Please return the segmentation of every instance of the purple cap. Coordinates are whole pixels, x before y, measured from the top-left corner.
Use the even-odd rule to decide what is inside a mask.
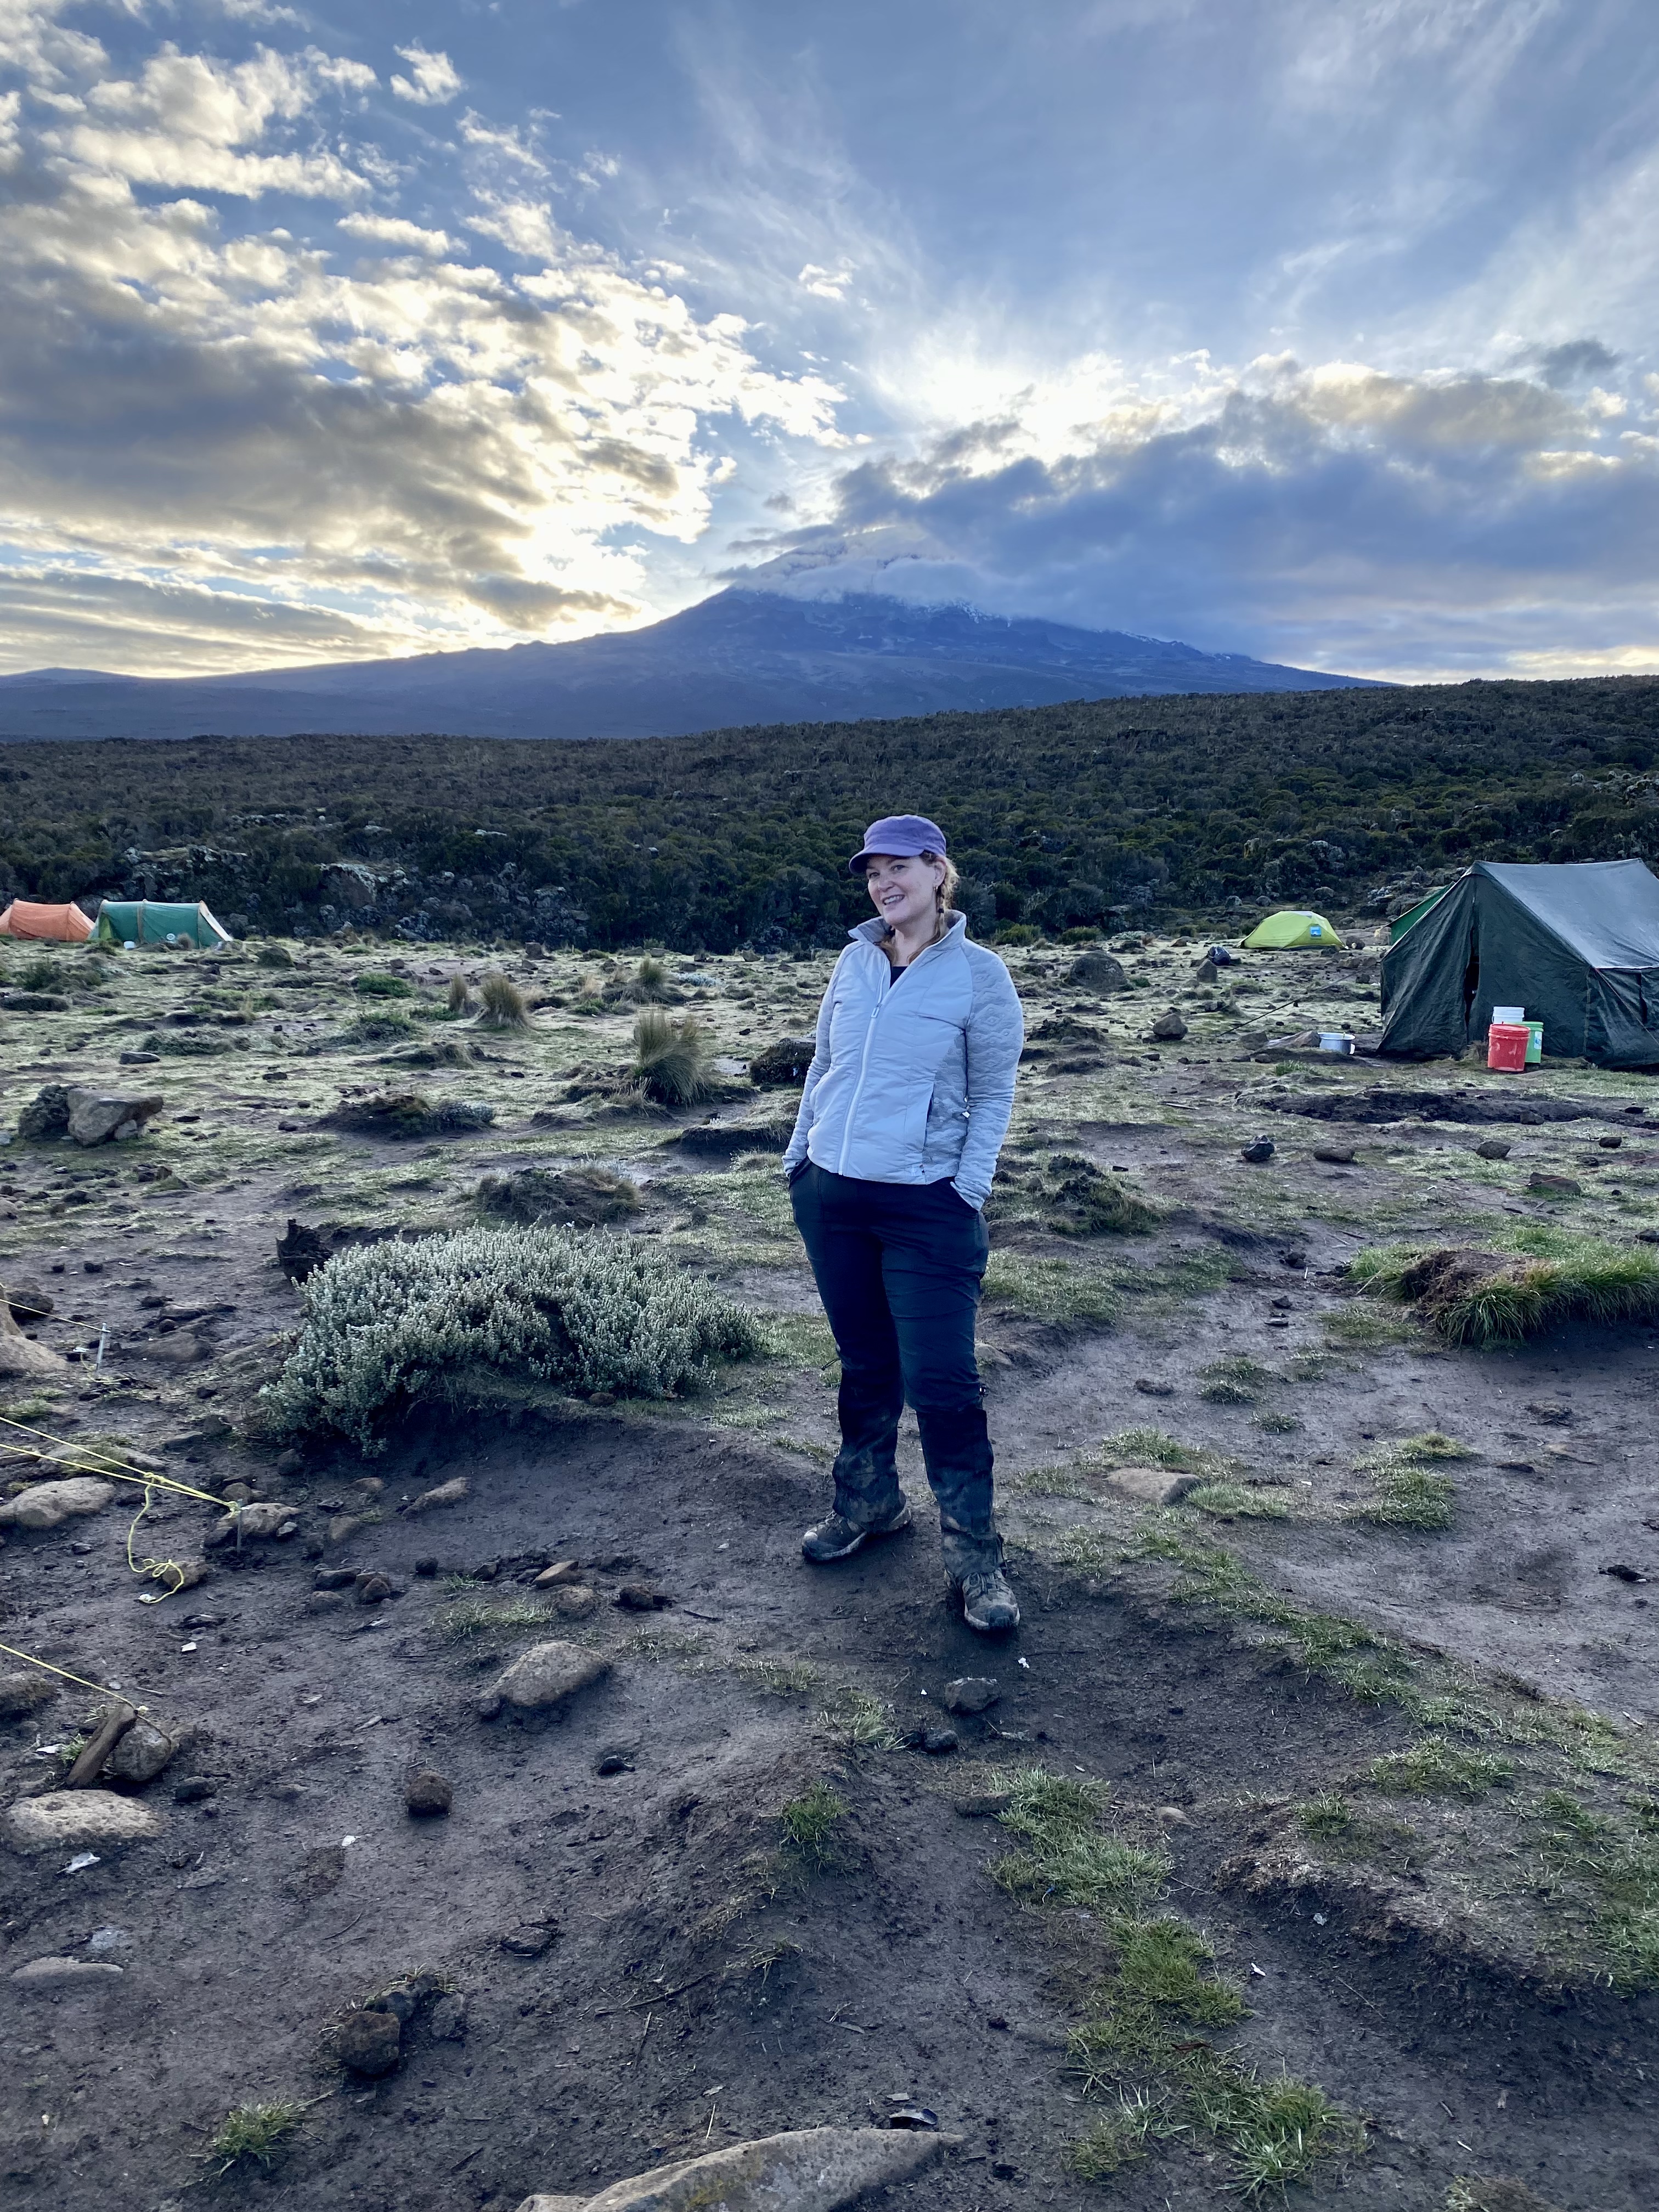
[[[872,823],[866,831],[862,849],[849,860],[849,872],[857,876],[862,870],[872,857],[916,857],[926,852],[944,858],[946,853],[945,837],[936,823],[926,817],[912,815],[884,817]]]

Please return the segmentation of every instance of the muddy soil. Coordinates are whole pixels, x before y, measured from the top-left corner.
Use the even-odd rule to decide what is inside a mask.
[[[1563,1779],[1610,1820],[1647,1801],[1659,1674],[1650,1593],[1659,1552],[1649,1437],[1654,1332],[1569,1330],[1501,1352],[1462,1352],[1346,1293],[1340,1271],[1362,1245],[1571,1229],[1626,1242],[1659,1216],[1659,1185],[1636,1138],[1610,1154],[1583,1123],[1516,1124],[1508,1162],[1474,1154],[1493,1125],[1343,1126],[1352,1166],[1316,1161],[1333,1126],[1282,1101],[1375,1079],[1268,1042],[1364,1007],[1363,959],[1254,963],[1237,1006],[1190,975],[1201,941],[1122,945],[1138,993],[1099,1003],[1070,990],[1054,953],[1012,955],[1030,1024],[1066,1016],[1099,1032],[1098,1067],[1025,1071],[997,1215],[982,1339],[1023,1628],[989,1650],[951,1613],[913,1434],[903,1449],[916,1531],[829,1572],[802,1565],[798,1534],[822,1504],[833,1432],[833,1358],[765,1155],[665,1146],[686,1121],[768,1123],[793,1095],[743,1089],[746,1054],[809,1022],[823,963],[703,961],[682,988],[730,1057],[728,1094],[679,1122],[565,1097],[574,1069],[625,1061],[631,1010],[584,1011],[573,955],[514,970],[550,1000],[522,1034],[452,1029],[479,1058],[417,1076],[430,1092],[492,1104],[493,1127],[423,1145],[321,1130],[341,1091],[404,1080],[399,1039],[362,1041],[356,975],[395,968],[427,1004],[486,957],[311,951],[291,974],[246,960],[135,960],[66,1014],[9,1018],[5,1119],[50,1080],[161,1090],[168,1109],[146,1138],[114,1147],[14,1141],[0,1176],[0,1262],[56,1301],[40,1340],[84,1355],[56,1385],[10,1399],[13,1446],[114,1434],[210,1494],[236,1482],[290,1507],[294,1534],[212,1553],[205,1581],[157,1605],[126,1559],[131,1509],[9,1535],[0,1561],[5,1644],[143,1702],[181,1747],[143,1796],[162,1832],[70,1873],[67,1852],[0,1859],[5,2190],[20,2207],[185,2206],[187,2192],[298,2208],[511,2207],[532,2189],[586,2192],[702,2144],[924,2105],[960,2142],[895,2205],[1216,2207],[1237,2199],[1225,2151],[1200,2134],[1090,2185],[1065,2160],[1095,2116],[1065,2048],[1111,1954],[1098,1915],[1014,1900],[986,1874],[1015,1840],[983,1802],[1030,1765],[1109,1784],[1113,1830],[1170,1856],[1169,1906],[1202,1929],[1249,2005],[1237,2048],[1262,2071],[1316,2081],[1370,2136],[1291,2197],[1438,2212],[1457,2176],[1514,2175],[1563,2212],[1633,2212],[1651,2203],[1659,1997],[1606,1968],[1564,1875],[1505,1892],[1540,1852],[1540,1792]],[[273,1254],[289,1217],[405,1231],[459,1226],[483,1175],[585,1163],[634,1177],[645,1202],[625,1225],[771,1318],[773,1348],[683,1407],[603,1407],[519,1395],[509,1409],[416,1413],[373,1459],[319,1437],[288,1462],[258,1435],[258,1395],[301,1310]],[[1570,1731],[1610,1721],[1619,1747],[1547,1775],[1513,1729],[1514,1775],[1485,1797],[1377,1797],[1373,1762],[1413,1753],[1446,1686]],[[1194,1597],[1190,1561],[1224,1556],[1275,1601],[1352,1624],[1399,1652],[1398,1695],[1363,1694],[1254,1612]],[[1065,1237],[1019,1174],[1060,1153],[1122,1177],[1163,1216],[1148,1236]],[[550,1635],[601,1653],[611,1672],[554,1721],[480,1717],[477,1695],[527,1644]],[[1376,1524],[1377,1455],[1429,1431],[1455,1440],[1447,1527]],[[343,2072],[329,2039],[349,2008],[421,1969],[441,1979],[379,2081]],[[52,1783],[97,1696],[64,1682],[50,1705],[0,1726],[7,1805]],[[278,2097],[307,2108],[271,2164],[212,2179],[206,2147],[233,2106]],[[1173,1444],[1200,1461],[1212,1488],[1162,1514],[1111,1490],[1111,1468]],[[1394,1821],[1397,1843],[1360,1871],[1296,1819],[1336,1793]],[[206,1011],[248,1047],[120,1066],[175,1012]],[[953,1677],[988,1673],[1000,1696],[939,1756],[917,1747]],[[193,1559],[217,1512],[177,1498],[155,1506],[134,1550]],[[820,1782],[845,1806],[823,1865],[790,1846],[780,1814]],[[1653,1097],[1644,1079],[1556,1068],[1525,1082],[1620,1113]],[[120,1966],[93,1984],[31,1989],[11,1976],[46,1956]],[[404,1792],[422,1768],[453,1785],[447,1816],[412,1818]],[[561,1612],[533,1576],[568,1559],[592,1600]],[[319,1572],[382,1571],[384,1600],[315,1589]],[[1179,1047],[1150,1043],[1150,1015],[1176,1003],[1189,1022]],[[462,1474],[464,1501],[412,1516],[410,1499]],[[1575,1199],[1533,1195],[1537,1169],[1577,1180]],[[1501,1100],[1501,1079],[1464,1066],[1439,1073]],[[1238,1146],[1265,1130],[1276,1152],[1249,1167]]]

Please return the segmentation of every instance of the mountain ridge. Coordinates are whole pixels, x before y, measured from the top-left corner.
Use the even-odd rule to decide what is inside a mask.
[[[962,603],[927,608],[871,593],[810,599],[733,586],[647,628],[563,643],[543,642],[217,677],[142,678],[54,668],[0,678],[0,739],[283,736],[307,733],[571,738],[672,737],[713,728],[800,720],[840,721],[1128,696],[1378,688],[1370,680],[1206,653],[1183,643],[1026,617],[998,617]]]

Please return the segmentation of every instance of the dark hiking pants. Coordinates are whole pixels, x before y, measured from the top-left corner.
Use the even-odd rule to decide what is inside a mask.
[[[907,1399],[916,1413],[928,1478],[939,1507],[947,1566],[957,1580],[1000,1561],[993,1513],[993,1460],[975,1353],[975,1327],[989,1243],[982,1216],[957,1196],[948,1179],[917,1187],[845,1178],[809,1163],[791,1182],[793,1208],[839,1352],[842,1371],[839,1407],[842,1446],[835,1466],[836,1509],[854,1527],[870,1527],[890,1517],[902,1501],[895,1464],[897,1424]]]

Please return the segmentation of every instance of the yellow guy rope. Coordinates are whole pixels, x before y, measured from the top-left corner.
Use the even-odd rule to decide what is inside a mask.
[[[0,1642],[0,1650],[76,1685],[91,1689],[106,1697],[120,1698],[137,1711],[144,1712],[149,1709],[125,1697],[125,1693],[82,1678],[28,1653]]]
[[[142,1469],[122,1462],[119,1455],[73,1444],[7,1416],[0,1415],[0,1427],[14,1430],[51,1446],[52,1459],[76,1472],[143,1486],[145,1493],[143,1502],[128,1532],[126,1549],[131,1571],[160,1581],[170,1573],[178,1577],[171,1588],[140,1601],[149,1603],[161,1601],[185,1588],[183,1565],[177,1561],[147,1559],[141,1567],[133,1559],[133,1541],[139,1524],[151,1509],[154,1492],[160,1490],[224,1508],[225,1501],[159,1471]],[[229,1507],[234,1518],[240,1516],[240,1504]]]

